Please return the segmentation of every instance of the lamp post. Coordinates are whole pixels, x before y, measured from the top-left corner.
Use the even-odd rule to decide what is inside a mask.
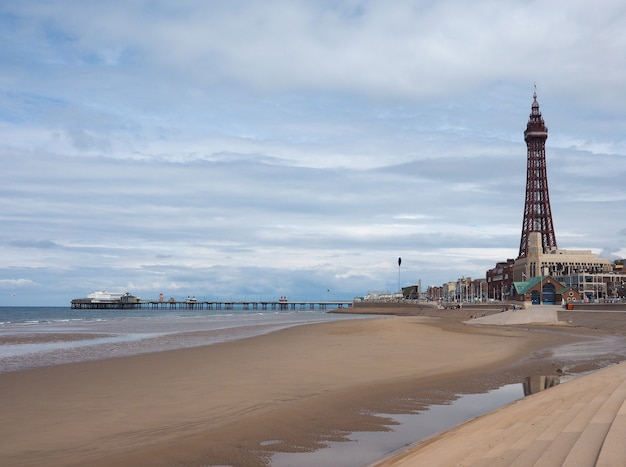
[[[400,277],[401,257],[398,257],[398,291],[401,295],[402,293],[402,292],[400,284]]]

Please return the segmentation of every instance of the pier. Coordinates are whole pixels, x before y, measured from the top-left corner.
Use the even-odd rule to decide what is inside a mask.
[[[139,300],[131,301],[111,300],[75,299],[71,303],[71,309],[130,309],[179,310],[270,310],[278,311],[302,310],[324,310],[348,308],[352,306],[352,301],[286,301],[282,299],[275,301],[205,301],[193,299],[188,299],[183,301]]]

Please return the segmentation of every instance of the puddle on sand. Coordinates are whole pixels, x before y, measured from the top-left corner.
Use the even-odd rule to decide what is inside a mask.
[[[486,393],[462,395],[457,399],[446,405],[433,405],[418,414],[376,414],[381,417],[387,417],[398,423],[388,432],[356,432],[349,434],[350,442],[329,442],[327,448],[308,453],[276,453],[272,456],[271,467],[286,467],[290,466],[307,467],[318,467],[322,465],[340,465],[344,467],[362,467],[378,461],[393,452],[412,444],[417,440],[421,440],[524,397],[523,384],[511,384]]]

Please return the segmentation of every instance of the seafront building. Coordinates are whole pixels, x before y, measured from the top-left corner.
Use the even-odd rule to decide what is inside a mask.
[[[577,302],[581,300],[582,295],[575,289],[562,283],[551,276],[537,276],[522,282],[514,282],[507,298],[510,300],[520,302],[530,302],[533,304],[552,304]]]
[[[589,250],[560,250],[556,247],[542,248],[539,232],[532,232],[529,237],[529,253],[524,257],[520,257],[515,261],[513,269],[514,280],[525,280],[526,278],[544,275],[551,275],[563,277],[581,273],[598,274],[609,273],[613,270],[610,260],[604,258],[600,258]]]
[[[491,269],[486,272],[487,291],[487,296],[488,300],[499,301],[503,301],[513,285],[513,271],[515,260],[513,259],[508,259],[505,261],[499,262]]]

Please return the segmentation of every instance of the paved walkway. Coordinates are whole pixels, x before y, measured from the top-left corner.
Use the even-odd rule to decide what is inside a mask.
[[[626,465],[626,362],[572,380],[520,400],[470,421],[410,448],[377,464],[378,467],[433,466],[522,466],[576,466],[583,467],[592,466],[613,467]]]
[[[526,324],[536,323],[547,324],[558,324],[558,311],[563,307],[555,305],[533,305],[526,309],[510,310],[472,319],[465,321],[466,324],[481,325],[503,325]]]

